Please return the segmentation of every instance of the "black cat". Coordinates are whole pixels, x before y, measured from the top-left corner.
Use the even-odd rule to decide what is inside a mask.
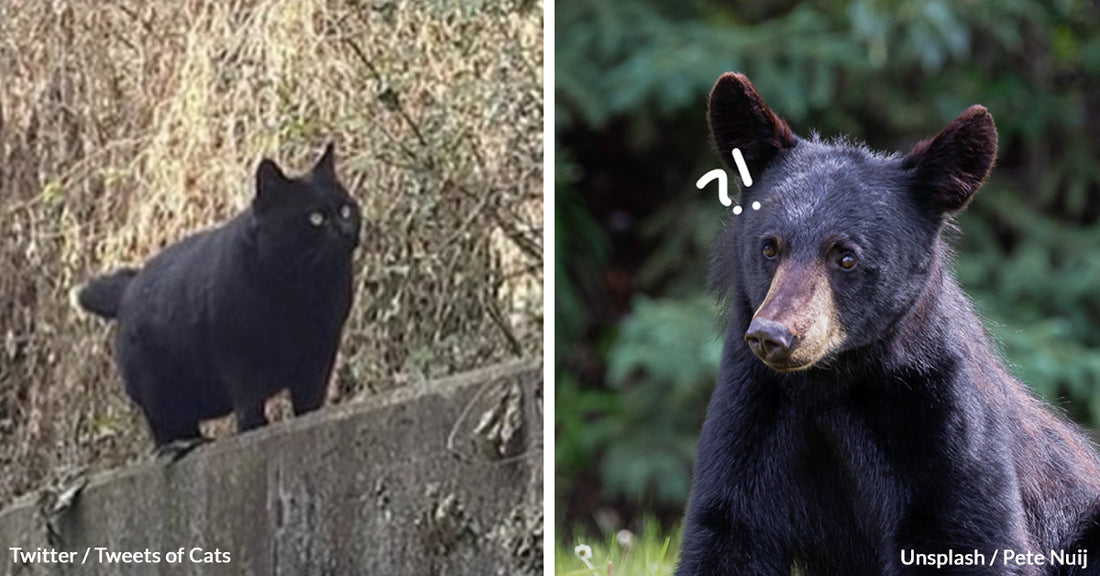
[[[360,207],[339,182],[334,169],[333,147],[330,143],[311,172],[299,178],[288,178],[272,160],[262,159],[256,173],[256,194],[249,208],[223,225],[192,235],[161,251],[141,269],[124,269],[91,280],[77,292],[77,302],[87,311],[119,321],[114,351],[129,396],[143,409],[158,447],[181,440],[201,439],[199,421],[235,412],[239,431],[265,426],[264,400],[280,390],[289,388],[295,415],[315,410],[322,405],[344,323],[352,302],[352,254],[359,241]]]

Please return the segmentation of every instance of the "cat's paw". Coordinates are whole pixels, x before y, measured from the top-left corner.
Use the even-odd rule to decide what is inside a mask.
[[[193,438],[179,439],[155,447],[153,451],[155,459],[168,458],[168,464],[174,463],[190,453],[198,447],[213,441],[212,439],[202,436]]]

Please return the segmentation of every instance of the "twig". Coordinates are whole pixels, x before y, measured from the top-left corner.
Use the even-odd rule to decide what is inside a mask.
[[[429,143],[423,135],[419,125],[406,110],[399,100],[395,100],[392,106],[415,136],[417,140],[427,153],[427,158],[420,158],[410,149],[386,131],[383,133],[407,155],[414,160],[421,160],[420,164],[441,179],[445,179],[443,174],[440,174],[437,168],[440,164],[431,151]],[[368,70],[375,80],[381,84],[386,83],[378,70],[355,41],[350,38],[342,38],[341,42],[347,45]],[[527,239],[518,243],[523,250],[537,259],[541,259],[541,249]],[[478,197],[462,184],[453,183],[463,194],[476,199]],[[474,151],[479,160],[483,161],[483,156],[475,146]],[[518,233],[513,229],[506,229],[506,233],[511,237]],[[512,228],[503,225],[502,228]]]
[[[522,345],[514,334],[511,328],[496,308],[495,304],[491,302],[486,306],[490,318],[507,339],[514,354],[518,357],[523,357],[523,352]]]
[[[475,404],[489,387],[501,383],[498,381],[489,381],[484,383],[468,402],[456,420],[454,425],[448,435],[445,448],[461,461],[465,460],[464,455],[454,448],[454,440],[459,428],[469,414]]]

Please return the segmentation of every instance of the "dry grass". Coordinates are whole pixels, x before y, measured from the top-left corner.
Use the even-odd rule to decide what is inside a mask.
[[[332,402],[518,355],[537,355],[541,345],[542,4],[467,3],[335,0],[291,2],[260,0],[162,2],[77,0],[70,2],[0,2],[0,505],[73,468],[101,469],[145,457],[151,443],[140,415],[124,395],[110,356],[110,326],[73,310],[67,299],[71,288],[91,275],[125,262],[138,263],[191,231],[219,222],[248,204],[257,159],[271,155],[292,173],[309,167],[326,140],[337,140],[338,169],[349,189],[361,200],[369,227],[365,246],[357,255],[357,297],[330,393]]]

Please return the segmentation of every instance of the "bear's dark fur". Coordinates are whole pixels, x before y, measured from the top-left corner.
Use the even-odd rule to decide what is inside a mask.
[[[266,425],[265,400],[282,389],[289,389],[295,415],[321,407],[353,295],[352,254],[359,242],[360,207],[337,180],[331,143],[313,169],[301,178],[288,178],[272,160],[262,159],[256,171],[256,193],[251,206],[225,224],[191,235],[165,249],[139,269],[127,268],[91,280],[76,293],[82,308],[118,322],[115,344],[116,359],[129,396],[143,409],[157,446],[200,439],[199,423],[204,420],[234,412],[240,431]]]
[[[845,141],[807,140],[794,136],[784,121],[770,111],[746,76],[730,73],[719,79],[710,97],[709,122],[719,152],[734,167],[730,150],[740,148],[755,184],[743,191],[742,204],[761,203],[735,217],[713,248],[712,287],[730,308],[722,365],[700,440],[677,575],[780,574],[1090,574],[1100,573],[1100,460],[1082,432],[1031,394],[1006,368],[951,269],[951,253],[940,234],[980,187],[994,162],[998,137],[990,114],[981,106],[970,107],[933,139],[920,143],[907,155],[881,155]],[[974,553],[982,553],[985,565],[923,566],[903,561],[903,554]],[[1006,552],[1043,555],[1047,565],[1005,563]],[[1078,563],[1049,566],[1051,551],[1063,551]],[[1084,568],[1077,552],[1091,554]]]

